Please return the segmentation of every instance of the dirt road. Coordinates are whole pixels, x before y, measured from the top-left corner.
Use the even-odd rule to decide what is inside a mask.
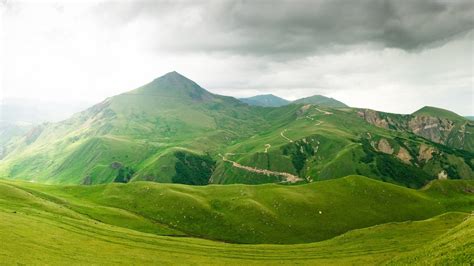
[[[285,181],[282,182],[294,183],[300,181],[304,180],[303,179],[299,177],[289,173],[282,172],[278,172],[265,169],[260,169],[255,167],[245,166],[238,163],[234,161],[228,159],[221,155],[223,161],[227,162],[232,163],[232,166],[241,169],[251,172],[262,174],[269,176],[271,175],[275,176],[279,176],[285,178]]]

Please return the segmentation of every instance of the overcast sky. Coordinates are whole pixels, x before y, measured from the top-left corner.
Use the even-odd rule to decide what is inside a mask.
[[[132,1],[99,1],[25,2],[0,0],[0,98],[36,98],[43,101],[74,101],[95,103],[107,97],[136,88],[168,72],[175,70],[195,81],[203,87],[215,93],[240,97],[271,93],[290,100],[316,94],[333,97],[355,107],[364,107],[399,113],[410,113],[425,105],[443,107],[465,115],[474,115],[474,1],[369,1],[336,0],[328,1]]]

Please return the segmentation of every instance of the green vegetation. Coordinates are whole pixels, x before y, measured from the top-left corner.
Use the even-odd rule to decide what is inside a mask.
[[[326,107],[339,108],[343,108],[348,107],[347,105],[335,99],[326,97],[321,95],[316,95],[308,97],[299,99],[292,102],[294,104],[312,104],[321,106]]]
[[[240,98],[239,100],[250,105],[256,106],[269,107],[278,107],[286,105],[290,103],[289,101],[271,94],[266,94],[268,95],[259,95],[251,97],[245,98]]]
[[[275,185],[247,186],[240,185],[199,187],[142,182],[93,186],[53,186],[7,181],[0,181],[0,227],[9,229],[0,231],[1,246],[0,259],[5,264],[89,264],[120,264],[177,263],[208,264],[311,264],[361,264],[401,263],[442,262],[471,263],[473,259],[472,246],[472,217],[467,213],[452,210],[472,211],[474,202],[474,185],[468,181],[436,181],[422,191],[408,189],[361,177],[350,177],[300,186],[279,186]],[[306,239],[305,234],[332,236],[340,235],[317,243],[287,245],[269,245],[231,244],[189,237],[199,235],[181,232],[178,228],[185,229],[199,228],[203,237],[211,238],[208,234],[218,230],[221,235],[242,240],[241,236],[252,235],[267,226],[263,240],[268,243],[273,239],[285,239],[287,232],[296,235],[287,242]],[[240,217],[249,227],[238,227],[228,223]],[[273,215],[285,224],[286,228],[270,224]],[[351,229],[368,226],[374,222],[381,225],[349,231]],[[300,232],[291,229],[302,224],[308,225],[299,228]],[[165,220],[173,222],[164,225]]]
[[[235,185],[223,186],[188,186],[172,184],[159,184],[147,182],[137,182],[126,184],[114,184],[95,186],[46,186],[28,183],[16,184],[3,182],[4,186],[14,186],[42,199],[59,203],[62,207],[102,221],[109,220],[120,212],[132,213],[148,222],[139,225],[134,225],[129,228],[145,232],[156,232],[156,224],[192,236],[238,243],[277,243],[281,244],[313,242],[328,239],[351,230],[388,222],[425,219],[449,211],[469,211],[473,209],[474,197],[472,193],[474,186],[472,182],[464,181],[437,181],[431,188],[421,191],[409,189],[359,176],[351,176],[339,179],[296,186],[286,186],[271,184],[256,186]],[[451,195],[442,195],[440,188],[449,188]],[[112,219],[111,224],[122,225]],[[106,210],[104,214],[96,210]]]
[[[192,185],[207,185],[214,169],[215,163],[209,155],[201,156],[181,151],[177,151],[175,155],[178,161],[175,165],[176,175],[172,178],[173,183],[176,183]]]
[[[405,265],[414,264],[422,262],[425,264],[434,265],[472,265],[474,262],[474,218],[472,214],[470,217],[466,218],[463,222],[447,232],[447,233],[441,235],[427,245],[413,251],[398,256],[389,262],[389,264],[398,265]]]
[[[451,111],[440,108],[430,106],[426,106],[414,112],[413,115],[418,116],[427,116],[445,118],[455,121],[458,120],[465,120],[465,118]]]
[[[62,122],[46,124],[33,128],[25,135],[15,137],[0,146],[0,177],[56,184],[80,184],[89,185],[122,182],[148,181],[202,185],[211,184],[250,184],[311,182],[337,178],[357,174],[409,187],[419,188],[436,178],[461,179],[472,179],[474,175],[474,124],[465,119],[460,120],[432,108],[424,108],[422,114],[441,115],[425,117],[391,114],[347,107],[333,108],[315,101],[310,104],[291,104],[275,108],[249,106],[236,99],[212,94],[176,72],[172,72],[132,91],[112,97]],[[311,100],[336,101],[317,96]],[[287,174],[274,176],[269,171]],[[238,163],[240,168],[222,158]],[[118,163],[121,167],[114,167]]]

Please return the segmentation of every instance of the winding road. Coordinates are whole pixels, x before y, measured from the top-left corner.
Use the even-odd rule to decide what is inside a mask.
[[[287,140],[291,143],[294,141],[290,139],[283,134],[288,130],[286,129],[284,129],[280,134],[283,138]]]
[[[241,169],[251,172],[255,173],[262,174],[269,176],[271,175],[275,176],[279,176],[285,178],[285,181],[282,182],[294,183],[299,181],[303,181],[303,179],[299,177],[289,173],[283,172],[278,172],[265,169],[260,169],[255,167],[245,166],[238,163],[234,161],[230,160],[219,154],[222,158],[223,161],[227,162],[232,163],[232,166]]]
[[[316,110],[320,112],[325,114],[326,115],[332,115],[333,113],[326,111],[320,109],[316,107],[314,107]]]

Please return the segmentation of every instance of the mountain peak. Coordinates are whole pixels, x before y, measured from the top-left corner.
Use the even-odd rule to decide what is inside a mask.
[[[192,81],[183,75],[179,73],[176,71],[171,71],[173,72],[169,72],[164,75],[159,77],[155,79],[155,81],[158,80],[162,79],[171,80],[180,81],[178,80],[187,81],[193,82]]]
[[[335,99],[328,97],[320,95],[315,95],[303,98],[294,101],[291,103],[300,104],[311,104],[324,106],[329,107],[339,108],[348,107],[347,105]]]
[[[271,107],[277,107],[285,105],[289,103],[289,101],[279,97],[272,94],[266,94],[262,95],[258,95],[251,97],[246,98],[242,98],[239,100],[250,105],[258,106]]]
[[[155,79],[151,82],[131,92],[135,94],[139,94],[159,96],[165,99],[175,99],[179,98],[184,99],[191,99],[195,101],[203,101],[212,99],[213,95],[209,92],[198,85],[198,84],[177,72],[173,71]]]
[[[466,119],[461,116],[451,111],[444,109],[436,107],[430,106],[425,106],[420,109],[414,112],[412,115],[419,116],[429,116],[447,118],[453,120],[461,120]]]

